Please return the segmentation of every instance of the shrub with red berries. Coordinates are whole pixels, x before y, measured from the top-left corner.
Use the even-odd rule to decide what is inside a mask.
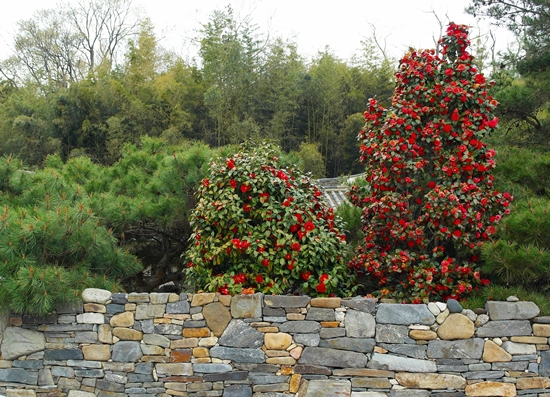
[[[480,246],[494,235],[502,215],[507,214],[512,196],[494,191],[492,171],[495,166],[495,151],[488,148],[483,140],[499,123],[492,114],[498,103],[487,92],[488,83],[483,75],[472,63],[473,57],[468,52],[468,27],[451,23],[445,37],[441,39],[441,56],[433,50],[411,51],[401,60],[396,76],[397,84],[390,109],[383,108],[372,98],[365,113],[366,125],[359,135],[361,160],[366,166],[366,177],[370,190],[351,189],[350,200],[363,209],[364,244],[358,248],[351,264],[361,274],[365,275],[378,295],[415,303],[451,298],[460,299],[479,285],[490,282],[482,278],[476,266]]]
[[[345,262],[346,241],[340,223],[331,209],[322,201],[322,194],[309,178],[296,169],[286,169],[281,167],[278,160],[279,150],[268,142],[243,149],[232,157],[215,161],[211,165],[209,178],[203,180],[198,193],[198,204],[190,219],[194,232],[192,238],[194,243],[187,253],[187,280],[194,282],[196,288],[228,294],[249,293],[257,291],[271,294],[292,293],[302,293],[314,296],[331,294],[346,295],[352,291],[353,277]]]

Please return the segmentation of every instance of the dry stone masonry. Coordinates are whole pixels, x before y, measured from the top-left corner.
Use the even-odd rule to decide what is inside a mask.
[[[18,316],[0,312],[0,395],[10,397],[304,397],[337,396],[362,397],[424,397],[501,396],[550,397],[550,317],[539,317],[539,309],[534,303],[521,301],[487,302],[485,310],[464,310],[457,301],[416,305],[379,303],[367,298],[312,298],[304,296],[270,296],[259,294],[232,297],[209,293],[197,294],[139,293],[123,294],[88,288],[82,295],[83,303],[59,307],[55,314],[40,316]]]

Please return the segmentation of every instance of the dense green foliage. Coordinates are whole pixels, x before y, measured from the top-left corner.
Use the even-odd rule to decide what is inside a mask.
[[[357,117],[362,111],[366,98],[376,96],[386,102],[391,94],[393,71],[390,63],[377,55],[377,50],[366,41],[362,53],[346,63],[327,50],[308,60],[300,55],[295,44],[279,38],[267,41],[250,19],[241,20],[229,7],[214,12],[195,39],[200,44],[198,64],[184,61],[179,55],[166,53],[159,45],[151,23],[146,20],[135,26],[119,50],[125,49],[124,56],[97,59],[92,64],[70,57],[77,54],[66,54],[67,61],[85,65],[85,70],[70,75],[70,84],[54,76],[64,76],[64,69],[52,71],[52,77],[43,79],[36,70],[50,70],[59,66],[46,56],[58,48],[55,41],[46,43],[33,36],[19,43],[26,46],[17,59],[0,60],[0,138],[3,143],[0,154],[15,154],[31,165],[40,165],[48,154],[59,153],[64,161],[74,156],[85,155],[102,164],[112,164],[119,159],[125,143],[138,143],[141,136],[162,137],[175,144],[185,139],[200,140],[214,147],[240,143],[248,139],[267,138],[277,141],[286,152],[299,150],[302,143],[316,147],[320,157],[312,170],[315,174],[331,176],[362,171],[356,160],[357,144]],[[56,16],[36,14],[34,19],[20,25],[19,35],[29,35],[28,28],[34,23],[40,27]],[[28,70],[24,54],[45,52],[43,64],[37,65],[40,57],[33,57],[33,70]],[[85,4],[104,5],[115,0],[85,0]],[[115,6],[120,7],[129,1],[117,0]],[[311,152],[302,151],[309,162]]]
[[[180,256],[186,249],[191,231],[188,221],[189,214],[194,205],[194,194],[196,186],[206,173],[212,153],[211,149],[202,144],[187,144],[172,146],[158,139],[144,138],[139,146],[128,144],[122,151],[122,158],[111,166],[99,165],[84,157],[72,158],[64,164],[58,156],[48,157],[44,168],[34,171],[26,171],[22,163],[10,157],[4,158],[0,165],[0,199],[3,210],[0,233],[0,292],[12,309],[18,312],[44,313],[52,310],[57,303],[76,298],[85,286],[103,287],[108,289],[151,290],[168,281],[182,282]]]
[[[257,290],[266,293],[302,293],[314,296],[330,294],[348,295],[352,292],[353,278],[347,270],[345,260],[346,242],[339,219],[335,217],[333,211],[322,202],[321,193],[311,180],[297,169],[284,167],[279,161],[280,152],[275,146],[268,144],[256,144],[251,147],[245,147],[231,157],[217,159],[212,162],[208,178],[204,179],[198,193],[198,202],[191,218],[194,243],[187,252],[188,267],[186,272],[188,281],[193,280],[196,289],[235,294]]]

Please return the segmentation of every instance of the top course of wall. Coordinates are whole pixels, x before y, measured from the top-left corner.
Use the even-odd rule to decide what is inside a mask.
[[[196,294],[141,293],[115,294],[103,290],[87,289],[80,304],[60,306],[54,314],[39,317],[4,314],[0,350],[0,395],[11,397],[146,397],[152,396],[213,397],[299,397],[334,396],[369,397],[392,396],[450,397],[469,396],[550,396],[545,391],[550,388],[550,317],[539,317],[539,309],[532,301],[487,302],[485,310],[464,310],[457,301],[416,305],[377,303],[373,299],[358,297],[350,299],[292,296],[244,295],[232,297],[212,293]]]

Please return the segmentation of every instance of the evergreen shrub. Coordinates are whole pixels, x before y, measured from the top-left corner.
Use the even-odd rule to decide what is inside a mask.
[[[193,242],[186,254],[187,265],[186,280],[194,280],[196,290],[218,291],[224,294],[251,293],[255,291],[272,294],[291,293],[302,293],[311,295],[350,294],[353,286],[353,280],[345,262],[346,242],[340,221],[323,201],[318,187],[298,169],[280,167],[280,151],[269,142],[243,146],[239,152],[225,159],[220,158],[212,162],[209,176],[203,180],[198,192],[198,202],[190,220],[194,231],[192,237]]]

